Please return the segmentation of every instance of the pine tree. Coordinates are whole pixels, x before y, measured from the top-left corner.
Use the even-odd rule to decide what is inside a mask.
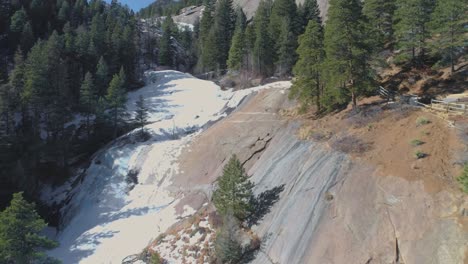
[[[252,22],[251,24],[247,25],[244,36],[245,41],[244,39],[246,58],[246,70],[249,71],[253,71],[254,67],[254,50],[256,39],[255,27]]]
[[[218,232],[217,231],[215,242],[215,254],[217,259],[222,263],[237,263],[241,260],[242,254],[242,248],[240,242],[240,232],[239,223],[232,213],[233,212],[228,212],[223,218],[223,224]]]
[[[91,73],[87,72],[81,86],[80,93],[80,105],[83,112],[85,114],[86,120],[87,138],[90,139],[90,133],[91,129],[90,124],[90,116],[94,114],[96,110],[97,96],[94,85],[94,81]]]
[[[230,46],[235,25],[235,20],[234,11],[232,5],[232,0],[220,0],[217,1],[214,18],[214,22],[210,36],[214,41],[215,48],[211,52],[215,52],[215,58],[216,68],[221,70],[226,69],[227,66],[226,63],[228,59]]]
[[[314,20],[321,25],[323,23],[322,22],[319,5],[318,6],[317,0],[306,0],[304,1],[303,10],[304,10],[302,19],[303,19],[304,30],[306,26],[307,27],[310,20]]]
[[[374,33],[375,43],[377,45],[382,49],[384,44],[392,41],[393,37],[393,22],[394,14],[396,7],[396,0],[365,0],[363,6],[363,13],[367,19],[367,23],[372,32]]]
[[[230,210],[235,217],[241,221],[243,221],[247,215],[250,207],[249,200],[253,194],[252,189],[253,185],[249,180],[244,168],[237,157],[233,155],[223,169],[223,175],[218,180],[218,187],[213,194],[213,201],[218,212],[222,215],[227,215]]]
[[[14,92],[12,85],[8,83],[4,84],[0,84],[0,138],[5,135],[8,136],[10,135],[13,125],[13,107],[12,103],[14,95],[13,90]]]
[[[144,133],[144,127],[147,123],[149,115],[148,113],[148,109],[145,105],[144,99],[142,95],[140,95],[138,100],[136,101],[135,106],[136,104],[135,117],[135,121],[136,125],[140,128],[141,133]]]
[[[274,47],[274,43],[269,32],[269,16],[271,8],[271,2],[261,1],[258,8],[254,18],[255,34],[255,41],[253,54],[253,58],[256,72],[263,75],[268,75],[272,72],[274,64],[275,51]]]
[[[430,42],[430,48],[434,54],[440,54],[445,59],[449,59],[452,73],[455,71],[455,63],[457,56],[463,53],[463,47],[466,46],[467,41],[467,37],[466,35],[468,31],[467,25],[468,21],[467,17],[468,11],[468,6],[467,1],[457,0],[437,0],[437,4],[432,15],[431,20],[428,26],[430,30],[432,38]]]
[[[161,40],[160,39],[159,58],[159,62],[161,65],[170,66],[174,66],[174,51],[172,46],[172,42],[173,32],[175,26],[171,16],[168,16],[164,21],[162,27],[163,34]]]
[[[20,8],[22,9],[16,11],[11,18],[10,27],[10,31],[16,33],[20,33],[22,32],[24,27],[27,22],[27,17],[26,12],[24,8]]]
[[[59,11],[58,14],[58,19],[62,21],[67,21],[69,17],[71,8],[68,2],[69,1],[63,1]]]
[[[278,47],[278,63],[277,61],[278,68],[278,72],[279,76],[289,75],[295,62],[296,58],[295,50],[297,46],[296,38],[290,30],[291,27],[289,26],[290,22],[285,18],[283,24],[282,22],[279,38],[277,43]]]
[[[246,17],[242,9],[239,7],[237,10],[236,28],[233,36],[231,46],[229,52],[229,56],[227,64],[229,69],[238,71],[242,68],[245,56],[245,38],[244,33],[246,25]]]
[[[46,254],[42,251],[45,249],[51,249],[59,245],[55,242],[40,234],[47,225],[40,217],[36,211],[35,205],[24,200],[22,193],[17,193],[13,195],[10,206],[0,213],[0,262],[5,263],[35,263],[38,261],[48,259]]]
[[[321,110],[321,99],[323,82],[321,79],[321,70],[325,56],[323,48],[323,30],[321,24],[315,19],[310,19],[308,25],[304,34],[299,37],[299,46],[297,51],[299,58],[294,68],[294,72],[296,79],[294,80],[290,95],[292,97],[298,98],[304,108],[310,105],[311,100],[315,99],[315,104],[319,113]]]
[[[212,4],[210,0],[205,0],[205,8],[203,12],[202,17],[200,21],[199,46],[199,63],[198,67],[200,71],[211,70],[215,68],[215,59],[214,52],[215,52],[213,44],[213,40],[211,40],[210,35],[211,30],[213,23],[213,18],[212,14],[213,10]]]
[[[122,80],[120,75],[115,74],[110,82],[106,97],[108,105],[110,109],[109,110],[111,116],[113,129],[113,137],[116,138],[117,134],[118,126],[122,119],[122,116],[126,108],[125,106],[126,98],[125,91],[123,85],[124,81]]]
[[[34,36],[32,27],[30,22],[27,22],[24,26],[21,34],[21,38],[20,45],[23,52],[24,53],[26,54],[31,48],[34,44]]]
[[[24,89],[21,95],[22,101],[31,110],[32,116],[32,135],[34,139],[38,136],[38,132],[40,117],[40,111],[48,103],[44,101],[44,97],[49,86],[47,67],[48,63],[47,60],[46,47],[44,41],[38,41],[32,48],[28,55],[25,66],[25,74],[24,81],[25,79]]]
[[[395,14],[395,21],[394,28],[397,47],[401,50],[401,54],[397,58],[403,62],[411,61],[413,63],[421,63],[424,58],[427,39],[429,35],[426,25],[430,20],[430,16],[434,7],[434,0],[396,0],[397,7]]]
[[[110,80],[109,77],[109,69],[106,62],[102,56],[101,57],[96,68],[96,72],[95,76],[96,80],[96,89],[98,93],[99,97],[105,95]]]
[[[279,64],[280,75],[286,72],[290,72],[291,68],[294,63],[288,64],[289,68],[285,69],[284,70],[285,64],[279,60],[284,60],[284,54],[279,53],[285,51],[285,48],[289,49],[289,48],[294,51],[297,47],[296,39],[301,27],[296,5],[295,0],[275,0],[272,5],[269,28],[273,45],[275,50],[274,57],[276,63]],[[286,23],[288,28],[284,28]],[[283,58],[279,57],[283,56]]]
[[[365,41],[366,33],[363,24],[363,19],[361,11],[361,4],[359,0],[331,0],[328,15],[328,19],[325,28],[324,44],[326,55],[327,79],[327,101],[326,103],[328,108],[341,104],[347,103],[350,97],[354,108],[357,106],[357,97],[363,94],[366,90],[370,88],[370,82],[371,70],[368,64],[370,49],[366,46]]]

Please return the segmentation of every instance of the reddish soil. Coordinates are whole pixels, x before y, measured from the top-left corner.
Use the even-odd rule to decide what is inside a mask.
[[[370,163],[377,166],[383,175],[395,176],[404,178],[411,181],[423,181],[427,191],[433,193],[449,188],[458,189],[458,184],[455,179],[461,171],[460,153],[464,151],[464,144],[459,136],[458,130],[450,127],[448,122],[431,113],[410,107],[401,106],[394,104],[386,105],[379,99],[375,97],[365,99],[360,102],[361,111],[355,115],[351,109],[319,119],[305,121],[300,137],[314,139],[316,134],[330,135],[324,139],[330,148],[348,153],[361,161]],[[420,117],[429,120],[430,124],[417,124]],[[419,159],[415,157],[416,150],[424,153],[425,157]],[[412,144],[412,140],[419,140],[423,144],[416,146]],[[466,118],[458,117],[458,119],[466,120]]]

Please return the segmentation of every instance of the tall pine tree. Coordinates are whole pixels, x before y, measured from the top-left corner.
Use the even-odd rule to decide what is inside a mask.
[[[274,43],[270,34],[269,27],[270,23],[271,1],[262,1],[260,3],[254,18],[255,34],[255,42],[254,46],[253,55],[254,66],[256,73],[267,76],[271,74],[274,70],[275,48]]]
[[[80,105],[83,113],[84,113],[86,120],[86,128],[88,140],[90,137],[91,128],[90,119],[91,115],[95,114],[96,109],[97,99],[97,95],[95,90],[94,81],[91,73],[87,72],[81,86],[80,93]]]
[[[468,16],[468,4],[466,0],[438,0],[436,7],[431,17],[431,21],[428,25],[431,33],[430,48],[433,54],[436,54],[441,56],[443,60],[449,61],[451,67],[451,71],[455,72],[455,63],[459,55],[463,54],[463,47],[465,47],[467,43],[467,35],[468,29],[467,25],[468,21],[467,14]]]
[[[398,59],[403,62],[407,62],[411,61],[414,64],[421,64],[423,61],[426,49],[427,38],[429,37],[429,32],[426,25],[430,20],[431,13],[434,7],[435,0],[396,0],[397,8],[395,12],[395,16],[394,29],[397,48],[401,50]]]
[[[366,16],[369,27],[374,35],[367,37],[371,37],[375,38],[375,45],[379,45],[380,49],[382,49],[385,43],[391,42],[393,39],[393,22],[394,14],[396,7],[396,0],[366,0],[363,4],[363,14]]]
[[[296,79],[294,80],[290,95],[292,97],[299,98],[303,108],[307,108],[315,98],[315,104],[319,113],[322,110],[321,103],[322,88],[323,84],[321,72],[325,55],[323,48],[323,31],[322,26],[317,19],[310,19],[308,25],[304,34],[299,37],[299,46],[297,51],[299,58],[294,68],[294,72]]]
[[[229,52],[229,56],[227,64],[230,70],[240,70],[243,66],[244,61],[245,57],[245,50],[246,52],[245,45],[246,47],[245,39],[246,17],[244,12],[243,12],[242,8],[238,7],[237,11],[236,26],[232,40],[231,46]]]
[[[118,127],[122,120],[122,117],[126,108],[125,106],[126,98],[124,86],[124,76],[120,76],[120,74],[115,74],[110,82],[106,97],[108,106],[109,106],[109,111],[111,118],[113,130],[113,137],[116,138],[118,130]]]
[[[361,2],[358,0],[331,0],[328,15],[328,19],[325,28],[324,44],[326,55],[327,79],[326,77],[327,89],[327,107],[331,108],[337,105],[347,103],[350,98],[354,108],[357,106],[357,98],[370,88],[371,72],[368,62],[370,49],[365,44],[366,35],[361,8]]]
[[[175,52],[172,45],[172,40],[174,33],[175,27],[176,27],[173,21],[171,16],[167,16],[162,25],[162,28],[163,34],[160,41],[159,56],[159,62],[161,65],[168,66],[174,66],[174,54]]]

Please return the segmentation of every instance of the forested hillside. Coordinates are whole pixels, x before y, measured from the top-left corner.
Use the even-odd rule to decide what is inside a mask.
[[[399,75],[387,89],[397,90],[409,71],[416,80],[421,74],[444,75],[447,81],[466,89],[466,71],[468,32],[468,0],[329,0],[326,18],[316,0],[261,0],[252,18],[252,11],[235,4],[235,0],[159,0],[136,13],[117,1],[91,0],[1,0],[0,8],[0,263],[32,262],[46,256],[35,252],[57,245],[40,235],[45,225],[39,215],[46,218],[51,225],[56,225],[65,214],[57,209],[67,203],[72,216],[74,208],[70,201],[75,198],[78,208],[83,201],[92,205],[94,217],[84,217],[98,227],[102,223],[100,199],[87,200],[78,195],[86,196],[88,190],[73,192],[84,180],[90,167],[97,180],[86,184],[89,189],[113,185],[125,198],[138,183],[138,171],[132,170],[126,157],[119,157],[122,146],[128,147],[132,157],[145,157],[135,143],[153,139],[149,145],[155,147],[159,139],[178,140],[182,150],[182,138],[205,128],[226,115],[241,102],[249,92],[226,90],[232,87],[239,89],[262,85],[277,80],[286,80],[280,87],[279,97],[292,82],[289,97],[299,102],[301,111],[315,113],[318,118],[347,108],[352,114],[359,113],[358,99],[375,94],[375,88],[381,85],[384,73]],[[230,170],[237,171],[233,179],[243,184],[240,213],[234,212],[240,223],[230,225],[233,230],[241,227],[249,205],[245,202],[253,196],[251,184],[240,160],[233,158]],[[222,245],[215,246],[225,254],[224,262],[237,262],[241,259],[240,243],[228,229],[221,231]],[[68,189],[46,206],[40,203],[37,214],[34,205],[25,200],[37,200],[47,185],[47,191],[66,184]],[[211,192],[211,187],[201,188],[214,196],[214,204],[218,210],[230,202],[224,198],[232,186],[220,180],[221,191]],[[174,164],[181,151],[174,148],[160,156],[168,164],[161,182],[165,179],[167,171],[179,171]],[[158,71],[170,69],[188,72],[201,78],[214,79],[219,86],[173,71]],[[172,18],[195,13],[199,12],[193,25]],[[141,88],[138,101],[126,94],[143,86],[145,81],[150,81],[146,90]],[[267,133],[268,140],[253,136],[266,144],[249,157],[246,162],[266,149],[271,136]],[[261,120],[275,123],[281,112],[269,113],[270,106],[265,106],[264,116],[274,116],[273,120]],[[152,191],[157,180],[152,178],[140,186]],[[123,145],[113,145],[112,151],[98,151],[112,141]],[[147,134],[149,111],[152,111],[154,125]],[[234,258],[230,259],[226,243],[235,247]],[[114,193],[108,194],[111,209],[121,206],[113,204]],[[151,96],[152,109],[148,110],[144,96]],[[152,162],[144,173],[153,178]],[[19,251],[21,240],[28,240],[24,251]],[[131,213],[122,210],[122,217],[130,221]],[[466,191],[466,176],[459,178]],[[99,155],[110,161],[101,167],[102,160]],[[27,233],[16,234],[25,225]],[[165,100],[174,100],[180,103],[172,105]],[[107,181],[117,175],[116,183]],[[160,120],[165,121],[164,127],[158,127]],[[199,106],[191,108],[194,99]],[[159,112],[166,114],[156,120]],[[158,70],[145,75],[146,70]],[[138,128],[138,133],[126,133]],[[179,97],[180,90],[188,93]],[[258,147],[256,141],[249,149]],[[84,235],[88,226],[82,225]],[[185,115],[182,122],[177,115]],[[50,190],[48,198],[56,194]],[[20,217],[25,222],[14,222]],[[190,86],[200,80],[199,86]],[[164,207],[173,203],[165,201]],[[148,156],[148,164],[154,160]]]
[[[294,0],[266,0],[261,2],[252,20],[247,19],[241,7],[235,7],[232,0],[205,0],[203,14],[192,30],[173,22],[171,18],[185,6],[201,4],[201,1],[158,1],[136,14],[116,1],[108,4],[100,0],[59,0],[55,1],[21,0],[22,1],[2,1],[0,35],[2,59],[0,96],[1,120],[2,186],[13,186],[31,194],[39,180],[59,181],[66,178],[71,165],[129,127],[121,116],[125,91],[138,86],[142,71],[139,67],[142,58],[148,67],[154,64],[178,69],[182,67],[197,73],[213,72],[220,74],[228,70],[230,76],[241,80],[272,76],[283,78],[295,76],[291,97],[298,97],[305,107],[314,104],[319,112],[339,108],[372,91],[378,78],[375,71],[376,67],[386,67],[380,53],[390,50],[395,56],[395,63],[417,68],[451,66],[454,72],[457,60],[466,53],[466,1],[421,0],[401,1],[370,0],[366,2],[338,0],[330,1],[327,23],[323,23],[316,0],[308,0],[298,6]],[[140,18],[165,16],[155,22],[156,34],[148,37],[147,31],[141,32]],[[85,127],[77,124],[86,119]]]
[[[28,195],[33,193],[39,181],[59,182],[67,178],[70,166],[91,153],[108,140],[125,129],[120,126],[119,121],[106,117],[113,111],[117,111],[125,101],[125,90],[138,86],[139,78],[137,68],[137,34],[136,20],[132,11],[115,1],[108,5],[104,1],[64,0],[53,1],[26,0],[22,1],[2,1],[1,28],[2,77],[0,79],[0,106],[1,112],[0,135],[0,176],[1,188],[25,190]],[[82,119],[87,119],[86,126],[77,126]],[[5,201],[3,196],[1,200],[3,205]]]

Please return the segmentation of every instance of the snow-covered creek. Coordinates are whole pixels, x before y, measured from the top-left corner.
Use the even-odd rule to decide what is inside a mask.
[[[50,255],[59,259],[66,263],[120,263],[124,257],[140,252],[150,241],[177,221],[177,218],[193,214],[194,210],[186,206],[182,215],[176,215],[175,205],[181,197],[175,198],[166,189],[171,183],[171,176],[179,172],[177,158],[188,143],[210,123],[226,116],[226,111],[236,107],[246,95],[265,87],[259,87],[235,92],[231,91],[223,91],[214,83],[197,79],[188,74],[172,71],[147,72],[148,85],[128,95],[127,109],[130,114],[134,113],[136,100],[142,95],[150,112],[149,125],[145,126],[151,135],[150,139],[144,142],[134,140],[135,131],[116,140],[95,154],[89,166],[83,173],[81,183],[77,186],[72,187],[72,179],[61,187],[47,190],[43,195],[43,200],[50,203],[66,199],[70,200],[61,212],[63,225],[54,237],[61,243],[59,247],[49,252]],[[134,184],[128,178],[131,173],[137,174],[138,183]]]

